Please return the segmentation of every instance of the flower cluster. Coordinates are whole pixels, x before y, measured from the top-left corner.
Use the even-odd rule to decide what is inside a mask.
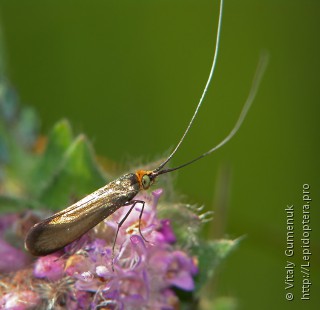
[[[138,204],[120,228],[113,253],[112,248],[118,224],[128,211],[127,207],[120,209],[81,238],[69,245],[59,252],[39,258],[35,261],[33,269],[29,269],[28,257],[21,251],[5,243],[3,221],[0,220],[0,254],[21,259],[8,259],[2,262],[0,266],[2,272],[11,265],[10,271],[14,270],[15,274],[0,279],[0,308],[21,310],[37,308],[41,306],[54,309],[129,309],[175,309],[179,303],[174,288],[190,291],[194,290],[194,282],[193,278],[197,273],[197,265],[194,259],[176,245],[176,238],[171,225],[170,220],[157,218],[157,204],[163,190],[157,189],[150,195],[144,193],[140,194],[135,198],[146,202],[139,231],[139,217],[141,210]],[[7,279],[20,276],[19,285]],[[14,251],[20,251],[19,255]]]

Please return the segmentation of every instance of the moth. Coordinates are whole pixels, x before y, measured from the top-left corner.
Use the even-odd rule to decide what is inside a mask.
[[[165,168],[168,163],[176,153],[188,133],[201,106],[210,83],[215,69],[219,47],[222,20],[223,0],[221,0],[220,4],[218,24],[213,61],[207,82],[198,104],[188,125],[177,145],[165,161],[153,170],[140,170],[126,174],[111,182],[63,210],[36,224],[30,229],[26,237],[25,244],[26,249],[32,254],[36,256],[46,255],[54,252],[64,247],[79,238],[88,231],[113,213],[121,207],[130,206],[129,210],[124,217],[118,224],[113,245],[113,253],[117,236],[120,228],[136,205],[140,203],[142,207],[139,219],[139,231],[142,237],[140,226],[144,208],[145,201],[135,199],[136,195],[141,191],[149,189],[160,175],[174,171],[189,165],[214,152],[228,142],[235,134],[242,124],[253,101],[265,69],[267,61],[266,55],[262,55],[253,82],[249,95],[243,107],[238,119],[230,133],[218,144],[206,152],[188,162],[174,168]]]

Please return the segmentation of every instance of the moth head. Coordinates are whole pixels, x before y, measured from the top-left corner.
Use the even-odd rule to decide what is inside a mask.
[[[145,170],[139,170],[135,172],[138,179],[138,181],[142,190],[147,190],[154,183],[156,176],[153,171]]]

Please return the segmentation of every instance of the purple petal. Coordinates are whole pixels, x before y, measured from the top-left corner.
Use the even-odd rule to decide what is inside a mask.
[[[45,256],[38,259],[35,264],[34,271],[34,276],[38,278],[47,278],[48,280],[55,281],[63,277],[64,271],[64,261],[56,254],[52,254]]]
[[[159,230],[158,230],[162,236],[158,238],[163,240],[158,240],[161,241],[169,243],[174,243],[176,242],[176,238],[171,225],[171,221],[169,219],[165,219],[160,221],[161,222],[161,226]]]
[[[154,197],[153,202],[153,208],[155,209],[158,203],[158,201],[163,193],[163,189],[159,188],[160,189],[157,189],[152,192],[152,196]]]
[[[181,289],[188,291],[192,291],[194,288],[194,283],[193,279],[191,275],[188,271],[182,271],[178,273],[177,273],[175,277],[171,278],[169,281],[169,283]]]
[[[109,276],[110,275],[110,271],[106,266],[100,265],[101,266],[97,266],[96,269],[96,273],[99,277],[103,277],[105,278]]]

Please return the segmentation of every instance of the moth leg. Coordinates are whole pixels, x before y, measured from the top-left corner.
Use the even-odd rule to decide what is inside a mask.
[[[142,203],[142,207],[139,217],[139,227],[138,225],[139,233],[140,235],[145,242],[148,242],[144,237],[142,234],[141,229],[141,223],[142,215],[144,210],[145,202],[143,201],[139,201]]]
[[[133,204],[129,211],[128,212],[118,225],[118,230],[127,218],[130,213],[137,203],[141,203],[142,204],[142,208],[139,217],[139,225],[138,227],[139,233],[142,238],[145,242],[148,242],[144,237],[142,234],[141,229],[141,221],[144,209],[145,203],[145,201],[139,200],[135,200],[127,203],[126,205],[129,204]]]
[[[142,207],[139,218],[139,232],[141,236],[144,241],[148,242],[143,236],[141,232],[140,226],[145,203],[145,201],[139,200],[132,200],[127,203],[123,205],[125,206],[128,205],[132,205],[129,210],[126,214],[121,220],[118,224],[117,230],[115,236],[112,248],[112,269],[114,272],[114,251],[115,245],[119,231],[121,227],[128,217],[137,203],[141,203],[142,205]]]

